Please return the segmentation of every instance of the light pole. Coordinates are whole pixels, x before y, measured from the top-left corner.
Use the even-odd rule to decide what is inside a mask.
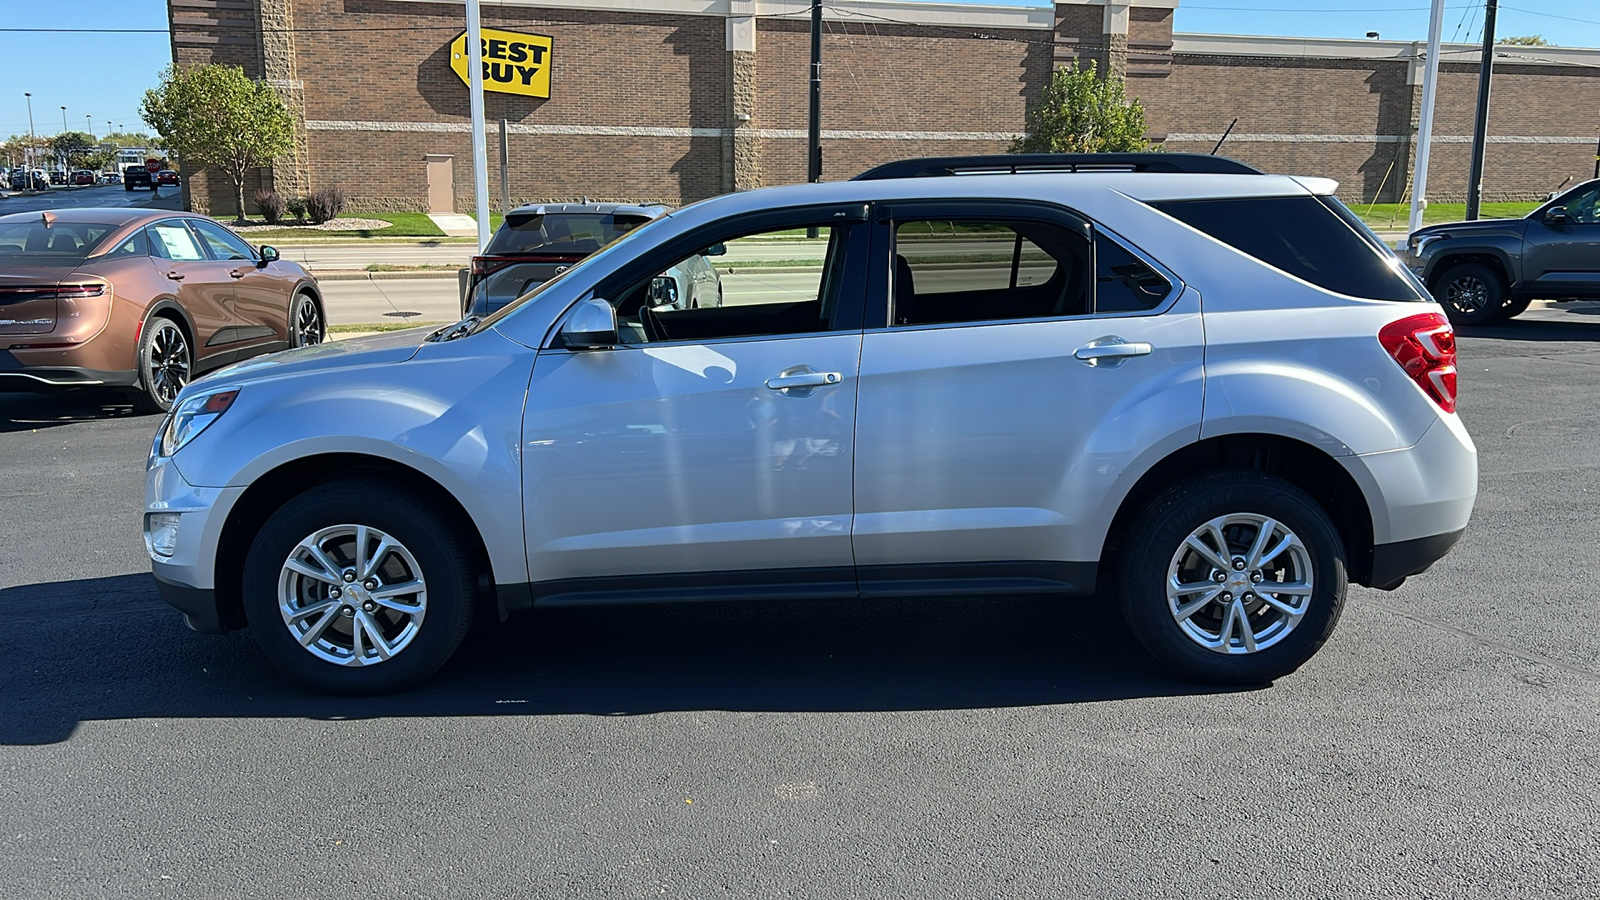
[[[31,183],[33,165],[32,160],[35,138],[33,118],[31,108],[31,92],[25,92],[29,121],[29,143],[26,149],[24,167],[29,171],[24,183]]]
[[[93,141],[95,138],[93,134],[91,117],[88,115],[86,115],[86,127],[91,138]]]

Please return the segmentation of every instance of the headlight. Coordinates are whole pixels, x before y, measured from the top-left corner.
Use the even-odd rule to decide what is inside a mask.
[[[239,392],[237,388],[221,391],[197,394],[187,399],[167,417],[160,432],[153,455],[158,458],[170,457],[187,444],[231,407]]]
[[[1420,255],[1424,252],[1427,246],[1438,240],[1444,239],[1447,235],[1439,234],[1413,234],[1408,240],[1408,245],[1414,255]]]

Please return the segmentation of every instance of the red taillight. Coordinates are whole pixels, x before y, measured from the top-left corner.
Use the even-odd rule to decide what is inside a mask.
[[[1381,345],[1414,382],[1446,412],[1455,412],[1457,396],[1457,376],[1455,335],[1447,319],[1439,313],[1425,313],[1408,317],[1388,324],[1381,329],[1378,336]]]
[[[481,277],[487,274],[487,258],[480,256],[475,256],[471,258],[470,267],[472,276],[477,277]]]

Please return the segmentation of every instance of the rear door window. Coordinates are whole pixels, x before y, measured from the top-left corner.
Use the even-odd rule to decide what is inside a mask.
[[[154,256],[176,261],[193,261],[206,260],[207,256],[200,246],[193,234],[180,220],[169,220],[153,224],[148,230]]]
[[[636,227],[650,221],[650,217],[624,214],[580,213],[521,214],[514,212],[507,215],[504,225],[493,237],[484,252],[490,255],[540,254],[581,256],[592,253]]]
[[[1209,199],[1158,202],[1150,205],[1180,221],[1271,266],[1324,289],[1346,295],[1371,299],[1409,301],[1425,300],[1394,255],[1373,245],[1331,206],[1338,201],[1310,196],[1286,197]]]

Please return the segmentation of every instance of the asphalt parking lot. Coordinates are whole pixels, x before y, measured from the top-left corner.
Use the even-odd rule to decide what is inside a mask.
[[[407,695],[357,700],[311,696],[280,682],[245,635],[192,635],[155,595],[138,530],[144,459],[156,421],[102,395],[0,396],[0,804],[0,883],[9,897],[1037,897],[1600,897],[1600,482],[1600,313],[1557,308],[1461,335],[1461,413],[1480,448],[1481,492],[1469,533],[1449,558],[1392,594],[1356,588],[1335,637],[1302,672],[1267,687],[1226,693],[1175,681],[1154,670],[1108,608],[1094,602],[993,598],[840,604],[765,603],[543,611],[479,633],[429,687]]]

